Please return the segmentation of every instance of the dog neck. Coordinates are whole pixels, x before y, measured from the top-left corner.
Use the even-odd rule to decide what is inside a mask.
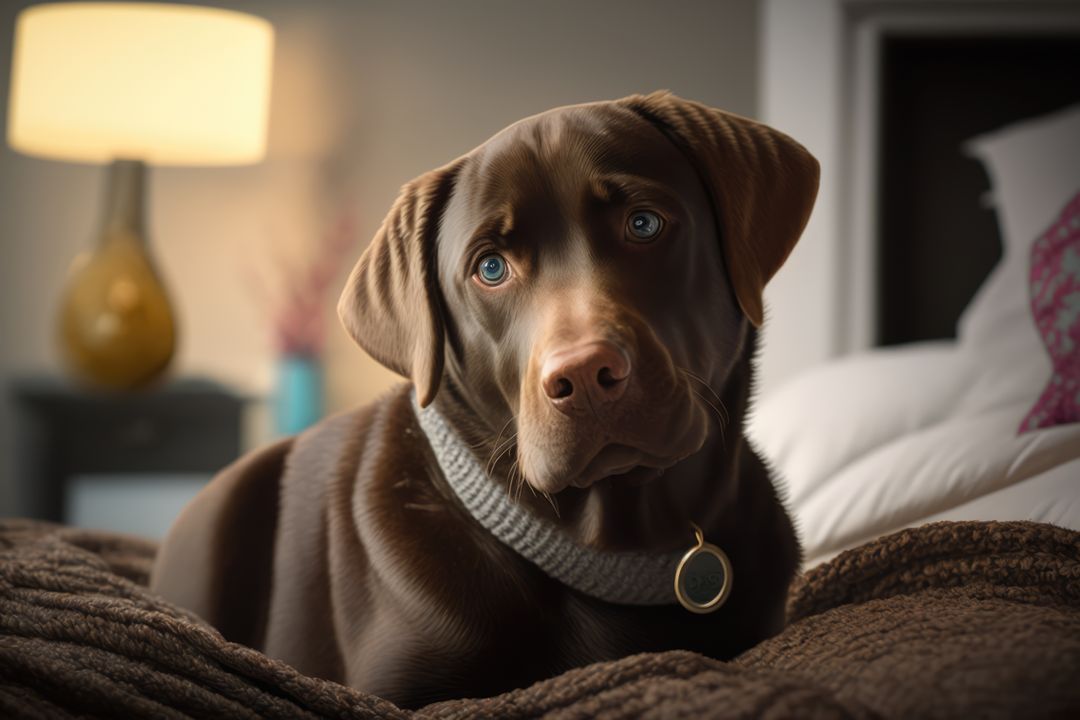
[[[530,511],[510,498],[506,488],[490,477],[472,452],[434,405],[421,409],[413,392],[412,399],[414,410],[447,482],[471,516],[499,540],[536,565],[550,577],[585,594],[608,602],[635,605],[663,605],[676,603],[673,579],[680,560],[692,543],[686,542],[683,551],[652,553],[603,551],[578,543],[555,524]]]

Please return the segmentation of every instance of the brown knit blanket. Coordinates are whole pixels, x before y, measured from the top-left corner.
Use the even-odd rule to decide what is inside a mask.
[[[937,523],[888,536],[844,554],[800,578],[789,602],[791,622],[784,632],[727,664],[682,651],[639,655],[575,670],[527,688],[491,698],[441,702],[418,711],[418,717],[446,718],[815,717],[1080,717],[1080,534],[1040,523]],[[26,521],[0,521],[0,717],[406,717],[410,714],[381,699],[299,673],[248,648],[233,644],[144,589],[156,546],[138,539]]]

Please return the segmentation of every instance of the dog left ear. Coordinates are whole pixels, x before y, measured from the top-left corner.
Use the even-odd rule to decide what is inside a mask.
[[[643,96],[633,96],[619,101],[662,131],[682,151],[697,170],[709,192],[718,221],[725,262],[740,308],[757,328],[763,323],[763,288],[790,254],[809,218],[819,185],[819,163],[804,147],[790,137],[761,123],[677,97],[666,91]]]
[[[444,365],[444,331],[443,308],[435,263],[437,234],[444,206],[451,192],[458,166],[456,162],[430,172],[405,185],[379,230],[351,273],[338,304],[339,317],[352,338],[381,364],[413,381],[422,408],[433,400],[440,384]]]

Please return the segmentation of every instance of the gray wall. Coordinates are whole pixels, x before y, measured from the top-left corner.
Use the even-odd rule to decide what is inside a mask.
[[[217,169],[160,168],[153,173],[150,197],[152,243],[178,307],[183,335],[175,372],[208,374],[256,393],[266,393],[272,381],[274,356],[264,309],[251,289],[253,277],[272,278],[282,259],[302,257],[304,247],[344,212],[356,213],[360,252],[404,182],[463,153],[514,120],[555,106],[663,88],[743,114],[755,115],[757,95],[757,13],[755,0],[684,0],[680,2],[436,0],[319,1],[253,0],[219,5],[265,16],[277,27],[277,44],[268,160],[254,167]],[[0,157],[0,385],[17,375],[61,370],[54,342],[55,305],[70,260],[93,242],[103,173],[99,167],[44,161],[18,155],[4,145]],[[381,391],[393,378],[353,347],[334,323],[326,359],[331,410],[356,405]],[[0,419],[0,515],[18,513],[11,474],[10,419],[5,390]],[[0,8],[0,116],[5,119],[14,16],[26,3],[4,2]]]

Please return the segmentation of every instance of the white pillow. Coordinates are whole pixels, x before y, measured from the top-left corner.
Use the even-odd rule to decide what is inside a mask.
[[[990,180],[1003,241],[1003,257],[958,320],[958,333],[962,349],[980,359],[978,374],[965,396],[958,402],[957,413],[966,415],[993,410],[1016,401],[1036,402],[1051,375],[1052,365],[1034,322],[1030,309],[1029,276],[1031,245],[1056,219],[1065,205],[1080,189],[1080,103],[1056,112],[1016,123],[965,142],[965,151],[983,163]]]
[[[991,180],[993,197],[1003,241],[1003,257],[960,317],[958,325],[959,336],[965,344],[983,345],[994,344],[1006,336],[1042,348],[1030,311],[1028,285],[1030,251],[1033,243],[1056,219],[1065,205],[1080,189],[1080,103],[1050,114],[1022,121],[966,141],[964,148],[967,153],[982,162]]]
[[[956,350],[954,341],[934,341],[871,351],[834,360],[801,373],[765,397],[755,406],[748,425],[748,435],[755,445],[781,474],[791,506],[797,508],[828,478],[862,456],[902,436],[935,423],[948,414],[967,385],[972,369],[967,358]]]

